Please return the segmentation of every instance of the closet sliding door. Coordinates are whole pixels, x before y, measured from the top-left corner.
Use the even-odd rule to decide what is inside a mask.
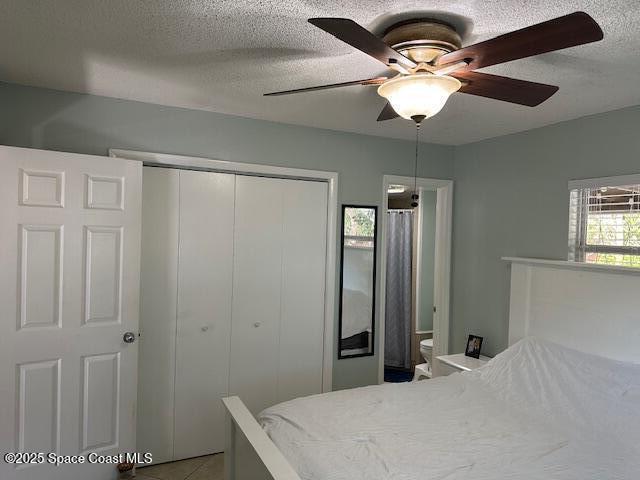
[[[281,323],[280,328],[277,402],[322,392],[324,331],[327,218],[328,184],[323,182],[285,180],[283,195],[282,263],[281,300]]]
[[[233,232],[235,175],[150,167],[143,167],[143,224],[142,233],[140,348],[138,398],[137,451],[152,452],[154,464],[219,452],[224,449],[224,415],[221,400],[228,393],[229,355],[233,259]]]
[[[322,384],[327,195],[327,183],[243,176],[237,176],[236,186],[232,332],[231,339],[230,390],[234,395],[239,395],[254,414],[271,405],[299,396],[322,392]]]
[[[144,166],[142,188],[142,227],[140,320],[137,433],[137,451],[153,453],[153,463],[173,461],[175,354],[176,310],[177,295],[179,198],[179,170]]]
[[[155,463],[184,459],[223,451],[225,442],[225,419],[221,398],[231,394],[239,395],[254,413],[282,401],[322,391],[327,202],[327,183],[278,179],[184,170],[144,167],[143,191],[142,291],[138,426],[138,451],[153,452]]]
[[[180,201],[176,354],[174,440],[174,460],[204,455],[224,451],[224,413],[221,398],[227,395],[228,383],[233,263],[235,175],[182,170],[180,174]]]
[[[277,387],[274,382],[278,364],[278,346],[280,322],[280,276],[282,261],[281,241],[282,235],[282,194],[280,180],[246,176],[237,178],[236,186],[234,287],[230,373],[230,390],[234,395],[238,395],[254,414],[266,406],[277,402]]]

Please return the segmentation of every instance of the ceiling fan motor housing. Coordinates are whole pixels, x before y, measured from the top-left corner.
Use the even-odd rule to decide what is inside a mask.
[[[395,24],[388,28],[383,37],[383,41],[392,48],[417,63],[434,63],[441,55],[460,49],[461,45],[461,37],[451,26],[437,20],[429,19],[418,19]]]

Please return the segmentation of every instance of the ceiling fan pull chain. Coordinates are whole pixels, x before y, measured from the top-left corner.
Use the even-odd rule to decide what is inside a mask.
[[[411,206],[414,208],[418,206],[419,195],[417,189],[417,179],[418,157],[419,133],[422,119],[413,118],[416,125],[415,148],[414,173],[414,191],[411,197],[412,199]]]

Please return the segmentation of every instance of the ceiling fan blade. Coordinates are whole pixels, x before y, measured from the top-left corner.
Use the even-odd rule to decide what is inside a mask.
[[[267,93],[262,96],[277,96],[284,95],[307,92],[321,90],[337,88],[356,85],[378,85],[387,80],[387,77],[375,77],[373,78],[337,83],[318,86],[275,92]]]
[[[462,70],[473,70],[514,60],[562,49],[598,41],[603,38],[603,32],[594,19],[584,12],[577,12],[560,17],[475,44],[444,55],[438,60],[440,64],[456,62],[467,59],[471,62]]]
[[[545,101],[558,91],[559,87],[555,86],[500,76],[476,72],[455,72],[452,76],[462,81],[463,85],[458,92],[500,100],[521,105],[533,107],[538,105]]]
[[[384,121],[393,119],[399,117],[399,116],[392,107],[390,103],[387,102],[383,109],[380,113],[377,119],[377,121]]]
[[[340,40],[373,57],[386,65],[397,63],[408,68],[413,68],[417,66],[413,61],[399,53],[390,47],[379,38],[352,20],[343,18],[312,18],[307,21],[313,25],[331,34]]]

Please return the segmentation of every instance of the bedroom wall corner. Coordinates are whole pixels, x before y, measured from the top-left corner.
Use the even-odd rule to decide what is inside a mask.
[[[455,185],[452,290],[452,307],[450,353],[463,352],[466,335],[472,333],[484,336],[483,353],[494,356],[507,346],[509,302],[509,265],[500,258],[504,256],[531,257],[567,260],[569,204],[568,180],[640,173],[640,137],[636,129],[640,121],[640,105],[561,123],[525,132],[455,147],[454,176]]]

